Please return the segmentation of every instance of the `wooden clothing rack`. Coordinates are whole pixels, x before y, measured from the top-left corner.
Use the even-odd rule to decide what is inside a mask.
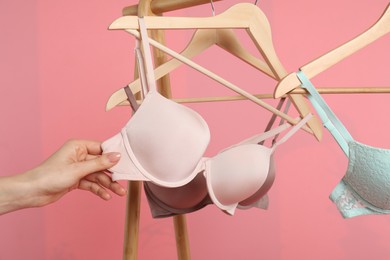
[[[128,190],[125,227],[124,241],[123,258],[125,260],[133,260],[137,259],[138,251],[138,240],[139,228],[142,182],[138,181],[129,181]],[[138,5],[129,6],[122,9],[122,15],[136,15],[140,17],[151,15],[161,15],[166,12],[167,12],[204,4],[210,4],[210,0],[140,0]],[[185,215],[179,215],[173,217],[176,241],[178,260],[186,260],[191,259],[190,252],[188,235]],[[165,76],[156,82],[161,94],[168,98],[171,98],[171,91],[169,77]],[[156,66],[163,64],[166,60],[166,55],[157,49],[153,50],[154,61]],[[159,42],[164,44],[165,40],[163,31],[153,30],[151,37]],[[136,70],[134,76],[138,77],[138,73]],[[215,2],[220,0],[212,0]]]
[[[138,251],[138,242],[140,211],[140,202],[142,186],[142,182],[138,181],[129,181],[128,190],[125,228],[123,258],[124,260],[137,259]],[[123,8],[122,15],[135,15],[140,17],[149,16],[160,16],[167,12],[204,4],[210,4],[210,0],[140,0],[138,5],[134,5]],[[173,217],[174,226],[178,259],[183,260],[191,259],[190,252],[185,215],[179,215]],[[329,88],[319,89],[319,93],[330,94],[375,93],[390,93],[390,87],[369,87],[365,88]],[[157,81],[158,88],[161,94],[168,98],[172,98],[170,84],[169,76],[165,76]],[[234,97],[216,97],[200,98],[181,100],[175,100],[178,102],[211,102],[225,100],[237,100],[243,98],[236,96]],[[158,66],[166,62],[166,55],[158,49],[153,48],[154,64]],[[165,45],[164,33],[162,30],[150,30],[151,38]],[[259,98],[267,98],[278,97],[285,95],[286,91],[281,92],[278,96],[271,94],[258,94]],[[305,90],[300,89],[296,89],[288,94],[306,94]],[[139,73],[135,70],[135,78]],[[212,0],[215,2],[223,0]]]

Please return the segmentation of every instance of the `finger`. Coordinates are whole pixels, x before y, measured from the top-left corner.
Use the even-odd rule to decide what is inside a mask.
[[[84,140],[82,141],[87,149],[88,153],[88,154],[99,155],[102,153],[101,142],[88,140]]]
[[[97,158],[101,155],[95,155],[87,154],[86,158],[84,159],[87,160],[92,160]]]
[[[75,149],[77,150],[81,150],[86,151],[87,154],[91,154],[98,155],[102,154],[101,143],[97,141],[87,140],[83,140],[71,139],[66,142],[65,143],[63,146],[73,150]]]
[[[116,194],[122,196],[126,194],[127,193],[125,188],[121,185],[118,183],[114,181],[106,174],[102,172],[98,172],[100,173],[96,173],[88,175],[85,179],[89,180],[89,181],[97,183],[101,186],[105,188],[110,190]]]
[[[79,189],[89,191],[96,195],[104,200],[108,200],[111,199],[111,195],[101,186],[98,184],[94,182],[89,181],[85,179],[84,179],[82,180],[81,180],[79,185]]]
[[[117,182],[112,182],[110,185],[109,189],[116,194],[120,196],[125,196],[127,194],[127,190],[120,184]]]
[[[120,153],[117,153],[113,152],[111,153],[104,154],[101,156],[99,156],[93,159],[79,162],[73,164],[72,166],[75,173],[80,179],[88,175],[89,174],[96,172],[104,171],[113,166],[119,161],[120,157]]]

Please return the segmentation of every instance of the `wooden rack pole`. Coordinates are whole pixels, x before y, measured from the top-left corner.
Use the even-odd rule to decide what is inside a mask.
[[[390,93],[390,87],[326,87],[324,88],[317,88],[317,91],[321,94],[379,94]],[[172,100],[178,103],[188,103],[209,102],[232,101],[244,100],[248,98],[238,95],[233,95],[231,96],[218,96],[206,97],[184,98],[172,98]],[[254,96],[260,99],[274,99],[273,94],[269,93],[264,94],[254,94]],[[289,94],[308,94],[307,90],[300,88],[292,90]],[[288,97],[285,95],[281,97]],[[122,105],[128,105],[127,103]]]
[[[186,222],[187,223],[185,215],[177,215],[173,217],[173,219],[176,241],[177,255],[179,260],[189,260],[191,259],[189,243],[189,239]]]
[[[167,12],[186,8],[204,4],[210,4],[210,0],[153,0],[151,1],[150,2],[150,7],[151,11],[155,14],[161,14]],[[123,8],[122,13],[124,15],[138,15],[138,5],[134,5]],[[221,1],[223,0],[213,0],[214,2]]]
[[[128,189],[126,211],[126,218],[124,232],[123,260],[133,260],[137,259],[138,251],[139,222],[140,216],[140,207],[142,182],[138,181],[128,181]]]
[[[180,260],[189,260],[191,259],[190,255],[190,251],[188,234],[186,224],[186,219],[185,215],[177,215],[173,217],[173,221],[175,230],[176,245],[178,258]],[[165,76],[157,81],[157,85],[160,93],[164,96],[168,98],[172,98],[169,77]],[[166,62],[166,55],[162,52],[156,48],[154,48],[154,62],[156,66],[158,66]],[[151,32],[153,36],[151,36],[159,42],[164,44],[165,40],[164,35],[162,31],[155,30]]]
[[[390,93],[390,87],[325,87],[323,88],[317,88],[317,91],[321,94],[379,94]],[[190,103],[211,102],[234,101],[244,100],[248,98],[238,95],[232,95],[230,96],[216,96],[204,97],[182,98],[172,98],[170,99],[178,103]],[[274,99],[273,93],[266,93],[264,94],[254,94],[254,96],[260,99]],[[307,90],[298,88],[300,89],[295,89],[288,93],[295,94],[307,94]],[[119,104],[118,106],[129,106],[129,102],[126,101]],[[141,104],[141,100],[136,100]],[[288,97],[285,95],[281,97]]]
[[[129,189],[127,201],[124,245],[123,256],[123,260],[133,260],[137,259],[138,253],[138,240],[140,213],[140,206],[142,182],[138,181],[129,181]],[[138,5],[123,9],[122,15],[137,15],[141,17],[149,15],[159,15],[163,12],[175,10],[192,6],[208,3],[211,0],[161,0],[157,1],[147,0],[140,0]],[[178,260],[190,260],[189,240],[188,238],[185,215],[179,215],[173,217],[175,232]],[[161,94],[168,98],[171,98],[171,93],[169,77],[166,76],[157,81],[158,88]],[[166,61],[166,55],[156,48],[153,50],[154,62],[156,66],[158,66]],[[151,33],[152,38],[161,43],[165,43],[164,35],[162,31],[155,30]],[[217,2],[222,0],[213,0]],[[136,69],[134,74],[137,74]]]

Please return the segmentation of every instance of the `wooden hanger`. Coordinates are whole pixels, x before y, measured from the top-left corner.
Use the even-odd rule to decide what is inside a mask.
[[[223,85],[237,93],[245,97],[249,100],[259,105],[289,122],[289,123],[294,124],[298,123],[300,121],[293,118],[277,109],[265,102],[257,98],[250,93],[240,88],[219,76],[208,70],[198,64],[174,51],[154,40],[149,37],[149,43],[153,46],[159,49],[165,53],[177,59],[198,71]],[[141,38],[139,32],[135,30],[125,30],[137,38]],[[302,127],[302,129],[310,133],[314,133],[311,129],[307,127]]]
[[[257,69],[258,69],[274,79],[275,77],[272,72],[265,62],[255,57],[242,46],[233,30],[229,29],[197,29],[191,40],[184,50],[179,54],[190,59],[214,45],[218,46],[242,60]],[[156,80],[168,74],[178,67],[183,63],[176,59],[172,59],[161,65],[154,70]],[[111,95],[106,105],[106,112],[123,102],[127,102],[127,96],[123,88],[122,88]],[[140,79],[137,79],[128,85],[134,94],[138,93],[141,88]]]
[[[284,77],[287,73],[277,56],[273,46],[270,28],[267,18],[261,10],[253,4],[247,3],[241,3],[233,6],[223,13],[212,17],[199,17],[195,18],[183,17],[145,17],[145,22],[148,29],[208,29],[212,28],[219,29],[225,28],[236,29],[245,29],[251,37],[253,41],[278,81]],[[138,18],[133,16],[125,16],[116,20],[110,25],[109,29],[128,29],[135,30],[139,29],[138,22]],[[299,94],[288,95],[302,117],[311,112],[310,108],[303,95]],[[317,118],[313,118],[307,123],[318,141],[322,138],[322,126],[320,122]]]
[[[349,56],[359,50],[373,42],[386,34],[390,32],[390,3],[378,21],[366,31],[346,43],[314,60],[300,68],[305,74],[309,79],[313,77]],[[291,73],[280,81],[275,89],[274,94],[275,99],[282,96],[295,88],[300,86],[300,82],[295,73]]]
[[[268,64],[274,75],[279,75],[283,67],[276,54],[272,43],[270,27],[267,19],[262,11],[254,5],[249,3],[241,3],[233,6],[224,12],[218,15],[210,17],[167,17],[145,16],[144,19],[148,29],[222,29],[247,29],[254,42]],[[109,29],[126,29],[139,30],[138,17],[134,16],[122,16],[114,21],[109,27]]]

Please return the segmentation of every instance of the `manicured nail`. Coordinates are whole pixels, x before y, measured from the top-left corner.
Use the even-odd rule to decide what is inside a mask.
[[[126,195],[127,194],[127,190],[125,188],[121,188],[120,191],[120,195]]]
[[[109,160],[109,161],[113,163],[118,162],[121,156],[121,154],[120,153],[112,152],[113,153],[109,153],[108,152],[107,157]]]
[[[110,200],[111,199],[111,195],[107,193],[103,195],[103,199],[106,200]]]

